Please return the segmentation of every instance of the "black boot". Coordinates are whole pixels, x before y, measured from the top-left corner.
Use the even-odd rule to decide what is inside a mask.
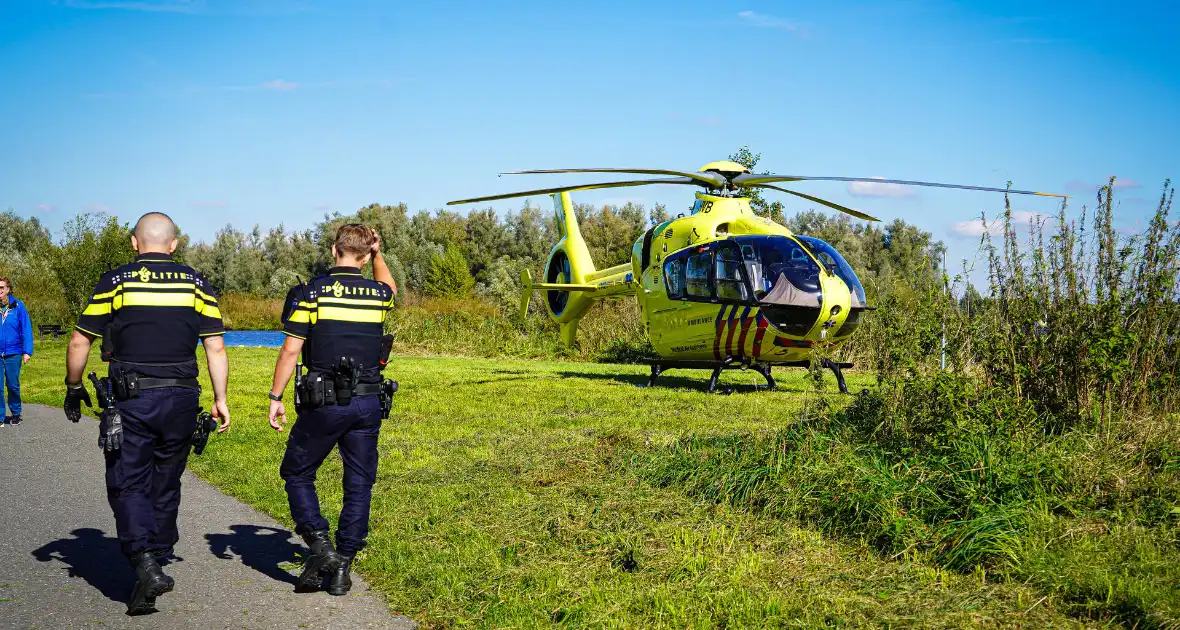
[[[319,589],[322,582],[322,576],[333,571],[339,566],[343,559],[334,549],[328,530],[318,530],[303,534],[303,539],[308,545],[310,549],[310,554],[305,561],[303,570],[296,584],[296,592],[313,592]]]
[[[156,612],[155,603],[156,597],[172,590],[174,585],[174,580],[165,574],[151,553],[141,552],[131,556],[130,561],[135,570],[137,579],[127,611],[127,615],[138,615]]]
[[[329,585],[328,591],[331,595],[338,596],[346,595],[351,587],[350,570],[351,564],[354,558],[354,554],[340,554],[344,561],[337,567],[332,575]]]

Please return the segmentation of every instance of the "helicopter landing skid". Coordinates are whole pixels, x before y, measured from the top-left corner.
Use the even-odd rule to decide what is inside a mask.
[[[820,367],[831,369],[836,378],[840,393],[845,394],[849,394],[845,379],[842,372],[842,368],[852,368],[856,364],[849,362],[836,362],[824,357],[820,363]],[[792,363],[785,363],[781,365],[795,367],[810,368],[810,363],[806,361],[800,361]]]
[[[777,385],[771,373],[771,366],[767,364],[744,364],[728,359],[724,361],[686,361],[666,360],[650,361],[651,367],[651,373],[645,386],[650,387],[663,372],[669,369],[711,369],[712,373],[707,385],[707,393],[714,393],[717,389],[717,383],[723,369],[744,369],[748,368],[762,375],[767,380],[767,390],[777,390]],[[724,388],[724,393],[732,393],[732,388]]]

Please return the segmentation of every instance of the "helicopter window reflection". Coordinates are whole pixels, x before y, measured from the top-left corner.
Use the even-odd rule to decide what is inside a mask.
[[[665,266],[665,273],[668,298],[677,299],[684,297],[685,279],[684,261],[681,259],[675,259],[667,262]]]
[[[804,294],[816,295],[820,293],[819,278],[820,268],[798,243],[786,237],[749,236],[736,239],[741,249],[747,275],[751,282],[755,297],[760,300],[768,299],[775,303],[805,305],[811,305],[817,301],[815,297],[803,298]]]
[[[711,252],[703,252],[687,258],[686,279],[686,291],[689,296],[704,297],[712,297],[712,292],[709,280],[709,272],[712,256]]]
[[[811,248],[835,274],[841,278],[848,287],[851,293],[851,308],[864,308],[867,304],[866,294],[862,285],[852,268],[836,249],[826,242],[817,238],[799,235],[797,238]]]
[[[720,299],[731,300],[746,302],[749,298],[749,291],[742,274],[742,256],[735,248],[723,247],[717,251],[716,262],[716,272],[717,294]]]

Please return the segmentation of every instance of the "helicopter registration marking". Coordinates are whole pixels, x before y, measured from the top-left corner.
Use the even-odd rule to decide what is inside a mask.
[[[687,323],[688,326],[694,326],[704,324],[709,324],[713,323],[713,317],[704,317],[702,318],[697,318],[688,320]]]
[[[670,349],[674,352],[684,352],[703,349],[705,346],[705,342],[702,341],[696,344],[688,346],[675,346]]]

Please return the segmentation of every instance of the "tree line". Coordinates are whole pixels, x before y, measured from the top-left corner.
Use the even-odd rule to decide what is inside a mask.
[[[463,213],[447,209],[411,211],[406,205],[369,204],[350,214],[326,214],[309,229],[291,231],[283,225],[242,229],[229,224],[218,230],[211,243],[193,242],[181,223],[176,258],[205,274],[218,292],[279,300],[291,285],[327,271],[333,265],[330,249],[336,229],[343,223],[360,222],[375,227],[381,236],[383,253],[397,283],[411,295],[486,300],[510,313],[519,299],[520,269],[528,268],[538,278],[558,234],[553,212],[527,203],[502,213],[490,206]],[[11,276],[17,292],[40,321],[70,324],[81,310],[102,273],[134,258],[129,239],[134,224],[102,213],[81,213],[72,218],[55,237],[36,217],[22,218],[11,210],[0,215],[0,273]],[[752,208],[797,232],[816,236],[833,244],[859,273],[871,301],[920,269],[933,274],[945,246],[928,233],[899,219],[880,226],[850,220],[847,216],[809,210],[787,218],[779,202],[768,203],[754,194]],[[606,267],[629,261],[633,244],[648,229],[674,216],[663,204],[648,208],[638,203],[619,205],[574,205],[580,228],[597,266]],[[744,147],[730,157],[753,168],[759,157]]]

